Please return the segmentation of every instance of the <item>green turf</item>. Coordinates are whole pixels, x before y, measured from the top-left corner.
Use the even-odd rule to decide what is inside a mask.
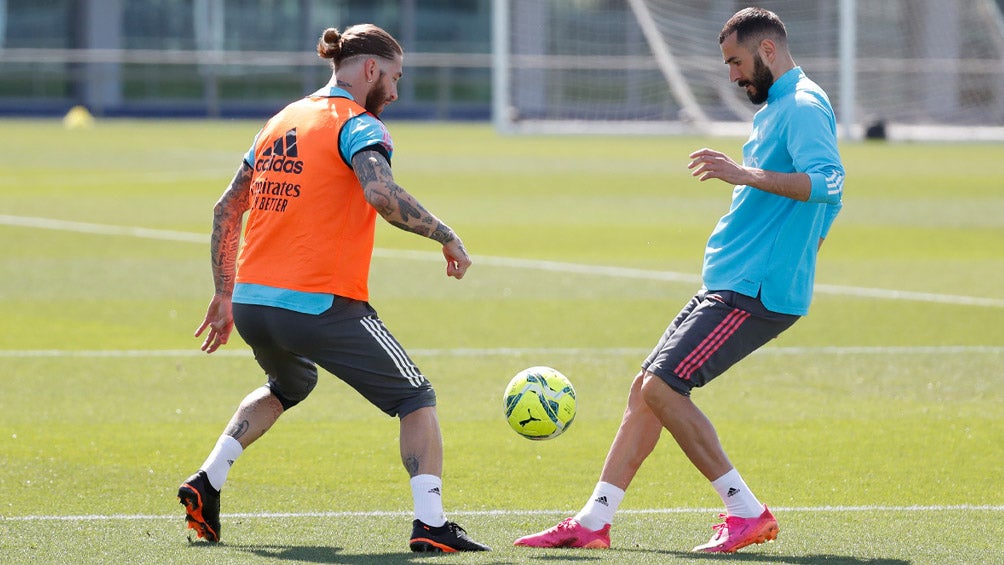
[[[822,251],[813,312],[773,343],[694,396],[714,422],[732,459],[763,501],[776,508],[782,529],[779,541],[724,559],[687,552],[710,535],[721,502],[667,435],[637,476],[615,524],[611,552],[510,548],[513,538],[551,525],[583,504],[597,478],[639,361],[693,291],[707,234],[728,204],[730,186],[689,178],[687,153],[706,145],[739,156],[741,140],[649,137],[500,137],[484,125],[393,124],[396,179],[459,232],[476,262],[462,282],[446,278],[435,244],[381,223],[371,281],[372,304],[437,387],[446,446],[445,497],[448,513],[497,550],[487,555],[416,557],[407,552],[411,499],[397,449],[398,426],[333,377],[322,378],[315,392],[245,454],[230,475],[224,496],[223,544],[189,543],[175,495],[176,486],[201,463],[241,397],[264,378],[239,338],[212,357],[200,353],[193,335],[211,295],[207,237],[212,209],[260,123],[101,121],[91,130],[65,130],[57,121],[2,121],[0,183],[0,562],[81,563],[547,563],[551,562],[873,564],[1000,562],[1004,455],[1004,196],[999,144],[846,144],[841,148],[847,170],[845,207]],[[579,396],[579,415],[566,435],[547,442],[528,442],[507,429],[501,413],[501,391],[514,372],[536,363],[556,366],[572,379]],[[159,230],[130,235],[94,233],[94,226]],[[34,218],[79,223],[20,225]]]

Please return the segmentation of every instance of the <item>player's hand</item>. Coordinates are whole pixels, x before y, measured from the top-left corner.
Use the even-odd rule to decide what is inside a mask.
[[[460,238],[455,236],[452,240],[443,246],[443,253],[446,260],[446,276],[462,279],[472,262]]]
[[[198,338],[208,326],[210,330],[201,346],[201,350],[207,353],[212,353],[228,342],[233,326],[232,305],[231,298],[216,294],[213,298],[209,306],[204,320],[194,334]]]
[[[718,179],[734,185],[747,184],[746,169],[723,153],[708,148],[704,148],[690,154],[691,162],[687,167],[692,170],[692,176],[698,177],[701,182],[710,179]]]

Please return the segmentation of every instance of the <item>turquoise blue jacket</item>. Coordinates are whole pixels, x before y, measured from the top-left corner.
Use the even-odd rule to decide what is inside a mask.
[[[769,89],[766,104],[754,115],[751,135],[743,148],[743,165],[781,173],[803,172],[811,178],[811,195],[806,203],[743,185],[735,187],[730,208],[714,229],[706,247],[703,270],[704,286],[711,290],[731,290],[749,296],[759,296],[766,308],[777,313],[806,315],[812,297],[818,245],[827,234],[842,205],[844,173],[837,146],[837,126],[833,110],[824,91],[796,66],[777,79]]]

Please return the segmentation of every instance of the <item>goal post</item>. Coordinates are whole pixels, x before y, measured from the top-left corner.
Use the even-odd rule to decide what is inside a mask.
[[[510,133],[567,133],[748,135],[749,119],[757,109],[729,79],[717,40],[722,24],[743,4],[730,0],[493,0],[493,119],[498,131]],[[890,138],[925,140],[1004,140],[1004,22],[997,0],[913,0],[905,2],[762,0],[758,4],[777,13],[786,22],[793,59],[830,95],[845,140],[881,134]]]
[[[709,119],[695,97],[680,68],[667,42],[663,40],[658,27],[647,4],[644,0],[628,0],[629,5],[662,74],[670,90],[680,105],[682,110],[692,121],[697,130],[707,134],[710,130]]]

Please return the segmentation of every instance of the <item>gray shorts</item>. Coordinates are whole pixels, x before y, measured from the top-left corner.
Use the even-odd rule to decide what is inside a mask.
[[[692,388],[703,386],[751,353],[774,338],[797,321],[799,316],[771,312],[764,307],[760,300],[731,291],[711,291],[703,290],[693,297],[668,327],[656,346],[642,365],[642,369],[657,375],[678,392],[688,396]]]
[[[235,326],[241,336],[252,348],[256,359],[267,375],[267,385],[286,409],[304,400],[317,384],[319,366],[338,377],[360,393],[363,397],[389,415],[403,417],[417,409],[436,405],[436,396],[432,386],[378,317],[376,311],[366,302],[336,296],[332,307],[319,315],[306,314],[275,307],[234,303],[233,310]]]

